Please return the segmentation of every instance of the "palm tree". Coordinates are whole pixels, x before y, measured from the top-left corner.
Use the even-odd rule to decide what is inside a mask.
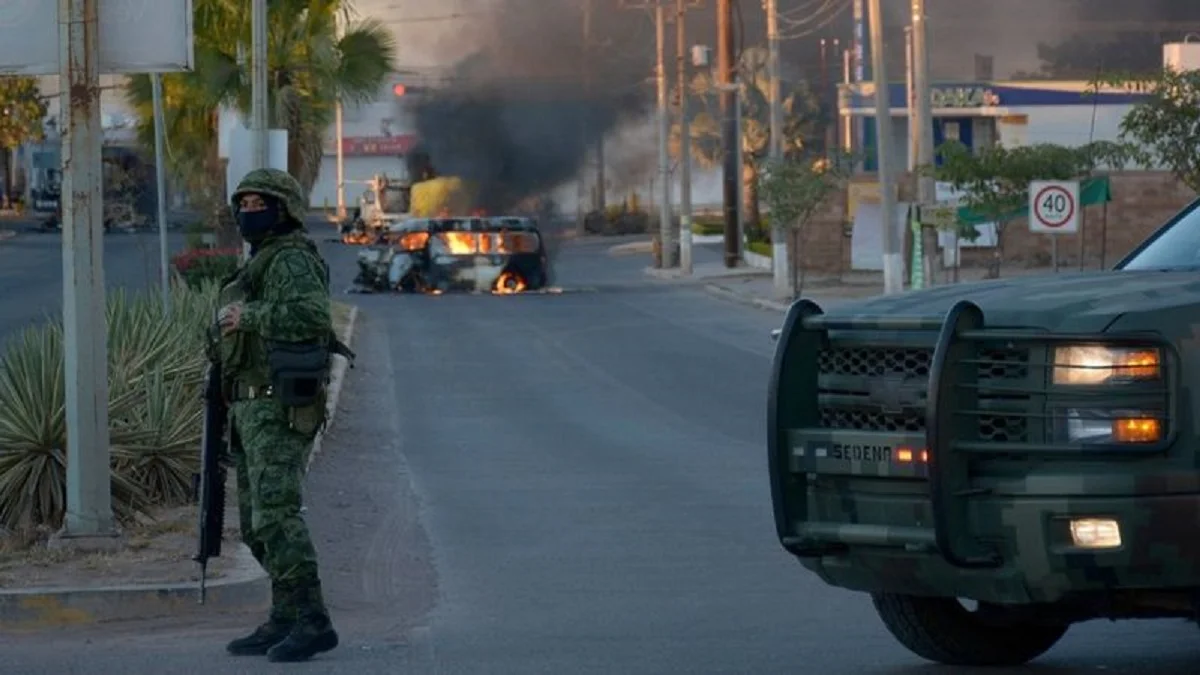
[[[759,175],[769,149],[769,117],[767,53],[761,46],[744,50],[739,61],[737,76],[740,86],[743,201],[748,232],[762,236],[759,193]],[[711,73],[702,72],[694,76],[688,93],[691,146],[693,159],[706,168],[718,167],[724,159],[719,102],[720,93]],[[786,92],[783,101],[783,143],[785,156],[793,156],[809,148],[809,143],[821,143],[820,132],[821,114],[818,102],[803,80],[791,84],[792,91]],[[670,142],[672,156],[678,158],[680,149],[679,128],[673,125]]]
[[[396,40],[383,24],[373,19],[354,21],[354,9],[348,0],[272,0],[268,20],[268,108],[275,125],[288,130],[288,167],[308,193],[318,177],[326,132],[333,120],[338,95],[348,104],[373,101],[393,69]],[[223,206],[224,168],[217,155],[217,108],[227,104],[248,115],[251,96],[248,62],[238,57],[250,43],[250,3],[237,0],[194,0],[196,69],[190,72],[163,76],[165,130],[172,169],[196,195]],[[141,118],[139,133],[144,143],[153,143],[152,95],[148,76],[133,76],[126,95]],[[336,30],[339,18],[347,25],[340,38]]]

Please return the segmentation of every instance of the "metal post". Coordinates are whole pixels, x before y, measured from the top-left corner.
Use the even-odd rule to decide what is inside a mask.
[[[736,175],[737,179],[735,190],[736,207],[735,211],[736,215],[737,236],[736,241],[736,254],[739,261],[743,258],[746,240],[745,221],[745,197],[742,178],[745,166],[744,161],[742,135],[742,98],[740,85],[735,84],[733,91],[734,102],[733,109],[734,128],[736,132],[735,140],[734,165],[737,169]]]
[[[917,171],[934,164],[933,131],[930,72],[925,11],[925,0],[912,0],[912,18],[911,29],[912,41],[914,122],[917,126],[917,154],[916,163]],[[936,283],[935,273],[942,267],[938,262],[938,238],[936,229],[923,227],[921,232],[924,257],[923,263],[925,286],[930,287]],[[933,175],[922,173],[917,178],[917,199],[919,204],[933,204],[936,200],[936,187]],[[957,261],[957,250],[954,257]]]
[[[591,34],[592,0],[582,0],[582,41],[581,78],[584,90],[584,103],[580,106],[579,121],[579,132],[584,151],[585,161],[580,173],[580,183],[578,189],[577,224],[577,233],[581,236],[586,234],[586,221],[590,210],[586,204],[590,192],[584,179],[588,175],[586,158],[589,153],[587,149],[591,142],[591,95],[592,91],[591,72]]]
[[[724,237],[724,264],[726,268],[737,268],[740,257],[740,231],[738,213],[740,175],[736,149],[739,145],[739,130],[736,125],[735,110],[736,101],[734,91],[730,86],[734,81],[733,72],[735,65],[733,61],[734,30],[732,0],[717,0],[718,46],[717,82],[721,85],[720,104],[722,115],[723,181]]]
[[[854,143],[853,126],[854,118],[848,111],[842,118],[842,150],[848,154],[854,151]],[[848,49],[843,51],[843,83],[848,88],[851,83],[851,71],[852,51]]]
[[[777,0],[766,0],[768,43],[768,74],[769,126],[770,130],[769,143],[769,158],[772,163],[782,162],[784,158],[783,145],[783,120],[781,82],[780,47]],[[781,297],[790,296],[792,292],[789,270],[787,232],[791,224],[782,222],[775,214],[770,214],[771,230],[773,285],[776,294]],[[822,86],[825,81],[822,75]]]
[[[667,101],[667,83],[665,57],[666,52],[665,37],[665,6],[660,0],[655,6],[656,42],[656,68],[657,108],[659,132],[658,142],[659,182],[661,193],[659,213],[660,222],[661,260],[663,268],[671,268],[676,266],[672,233],[671,192],[668,140],[670,131]]]
[[[904,28],[905,36],[906,100],[906,109],[908,128],[908,171],[912,172],[916,171],[919,148],[919,133],[915,111],[913,59],[913,43],[912,26]]]
[[[335,105],[336,171],[336,191],[337,207],[336,216],[340,224],[347,217],[346,206],[344,152],[344,109],[342,93],[339,89]],[[336,36],[340,40],[344,33],[342,11],[339,9],[335,16],[335,24]]]
[[[885,56],[883,46],[883,18],[881,12],[881,0],[869,0],[869,17],[876,114],[876,149],[879,177],[883,242],[884,293],[897,293],[903,290],[903,275],[904,267],[896,218],[895,178],[892,168],[893,140]]]
[[[677,57],[679,100],[680,174],[680,265],[681,273],[689,275],[693,273],[692,239],[692,213],[691,152],[689,114],[687,100],[689,90],[687,77],[686,0],[677,0],[676,10],[677,18]]]
[[[268,45],[267,36],[267,0],[252,0],[251,91],[251,126],[253,142],[252,166],[257,169],[269,167],[268,105],[267,64]]]
[[[60,118],[63,131],[62,158],[62,241],[64,281],[63,336],[65,359],[65,407],[67,432],[66,515],[60,539],[89,539],[101,546],[116,539],[111,497],[107,369],[106,298],[103,265],[102,158],[101,94],[99,78],[99,41],[98,0],[59,0],[60,87]]]
[[[166,178],[164,148],[165,121],[161,75],[154,72],[151,77],[153,100],[157,200],[157,214],[160,244],[160,277],[162,298],[164,313],[170,313],[170,277],[168,247],[166,196]]]

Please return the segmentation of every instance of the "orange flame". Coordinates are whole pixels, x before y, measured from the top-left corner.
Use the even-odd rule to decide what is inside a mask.
[[[512,272],[506,271],[499,276],[493,289],[493,294],[503,295],[522,293],[527,287],[525,281],[518,275]]]

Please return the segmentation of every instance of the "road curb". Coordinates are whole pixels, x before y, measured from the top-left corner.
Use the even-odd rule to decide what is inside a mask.
[[[19,233],[15,230],[9,229],[0,229],[0,241],[5,241],[16,237]]]
[[[187,583],[134,585],[88,588],[40,588],[0,591],[0,630],[30,630],[138,619],[150,619],[180,615],[185,608],[198,606],[198,582]],[[204,608],[220,611],[265,611],[270,602],[270,581],[245,544],[236,543],[235,561],[229,577],[209,580]]]
[[[306,468],[306,472],[310,469],[313,462],[322,449],[324,435],[333,423],[337,413],[341,390],[349,364],[347,360],[343,358],[336,360],[331,370],[327,406],[327,413],[326,426],[316,435]],[[352,305],[343,342],[348,346],[352,348],[359,310],[358,305]]]
[[[773,300],[752,297],[737,293],[720,285],[708,283],[704,288],[710,294],[722,299],[737,303],[771,311],[781,312],[787,312],[791,305]]]

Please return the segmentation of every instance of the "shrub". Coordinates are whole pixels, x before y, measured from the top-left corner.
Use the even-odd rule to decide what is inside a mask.
[[[204,248],[189,248],[178,254],[172,258],[172,265],[188,285],[194,287],[208,280],[219,281],[231,275],[238,267],[241,255],[241,249],[235,248],[212,249]]]
[[[124,522],[154,505],[178,505],[189,500],[192,474],[197,470],[201,407],[200,393],[204,364],[204,330],[216,310],[216,285],[202,284],[195,288],[179,286],[172,290],[172,314],[164,315],[157,293],[129,295],[119,291],[110,293],[107,306],[109,353],[109,404],[112,493],[115,516]],[[0,356],[0,527],[18,532],[41,526],[59,528],[66,509],[66,466],[65,373],[61,323],[52,321],[29,327],[8,342]]]

